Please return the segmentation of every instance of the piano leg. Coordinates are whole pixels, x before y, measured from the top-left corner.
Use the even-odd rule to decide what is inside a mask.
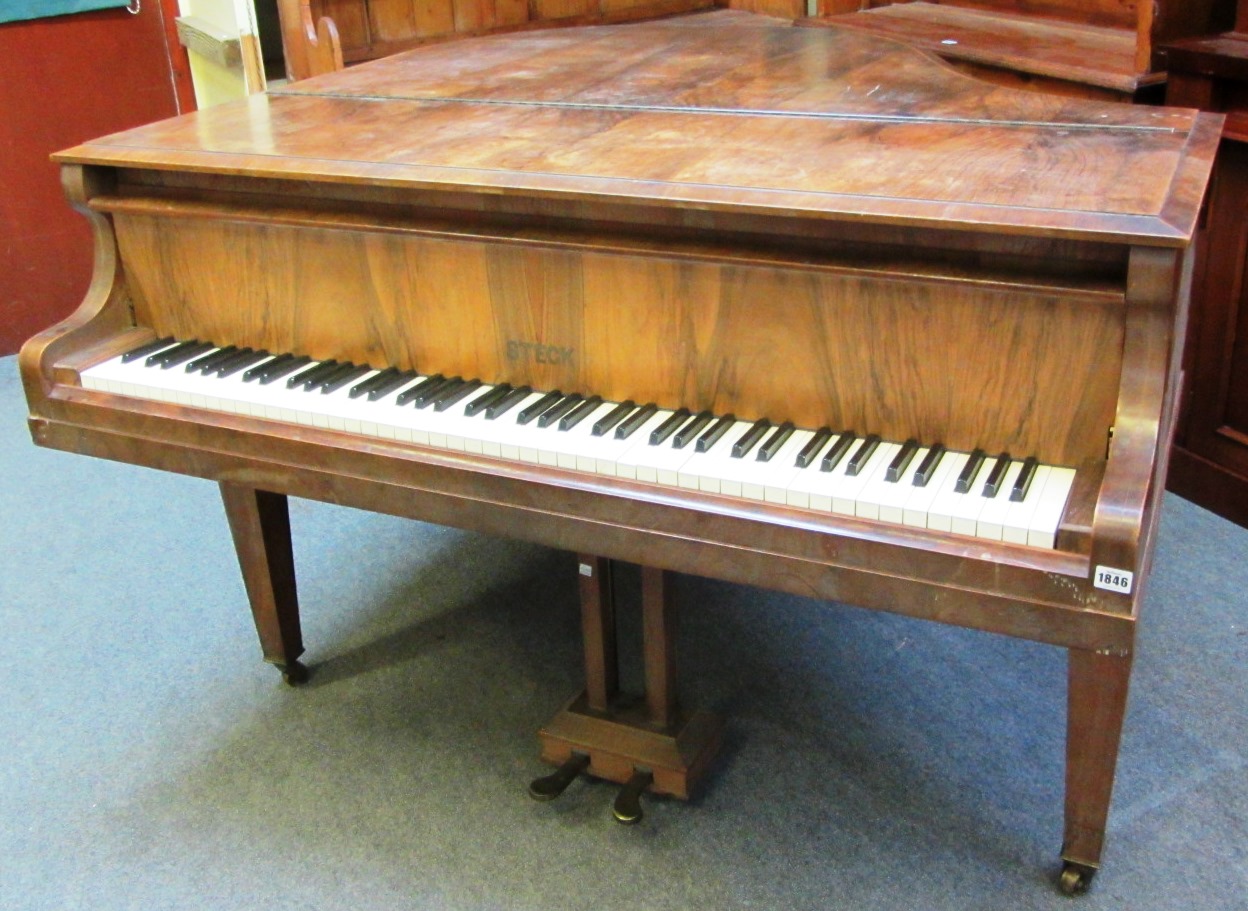
[[[578,558],[583,644],[587,706],[594,711],[607,713],[618,696],[618,660],[611,561],[601,557],[582,555]]]
[[[1086,891],[1100,862],[1127,699],[1132,656],[1114,656],[1073,648],[1069,650],[1065,824],[1060,885],[1063,892],[1077,894]]]
[[[220,489],[265,660],[280,669],[286,682],[293,685],[307,681],[308,669],[297,660],[303,651],[287,500],[286,496],[227,482],[220,482]]]
[[[533,782],[529,792],[539,799],[551,799],[580,772],[626,785],[614,807],[617,820],[630,823],[641,819],[639,798],[643,790],[686,799],[717,751],[722,735],[722,719],[704,712],[688,713],[679,710],[675,696],[674,614],[668,596],[665,570],[642,568],[642,615],[645,699],[630,698],[618,693],[618,669],[610,561],[600,557],[582,555],[579,559],[586,690],[572,699],[539,733],[543,760],[561,767],[556,773]]]

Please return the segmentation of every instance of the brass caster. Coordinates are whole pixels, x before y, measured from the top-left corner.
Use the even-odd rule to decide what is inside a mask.
[[[297,660],[285,665],[279,666],[284,681],[287,685],[296,686],[304,683],[310,678],[310,673],[307,667]]]
[[[553,773],[533,780],[528,787],[528,793],[534,800],[543,801],[553,800],[561,795],[576,777],[588,767],[590,758],[587,754],[574,753]]]
[[[1059,887],[1064,894],[1071,896],[1081,895],[1087,892],[1097,868],[1071,861],[1064,861],[1059,883]]]
[[[613,806],[613,815],[616,821],[622,824],[630,825],[638,823],[644,816],[641,804],[641,796],[653,781],[653,775],[650,771],[634,770],[633,775],[618,794]]]

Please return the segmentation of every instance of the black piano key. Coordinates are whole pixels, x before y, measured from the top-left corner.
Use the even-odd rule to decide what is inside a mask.
[[[289,390],[301,386],[307,391],[319,384],[321,380],[335,371],[339,365],[335,359],[318,363],[300,371],[288,379],[286,385]]]
[[[121,356],[121,363],[129,363],[149,356],[174,344],[176,340],[172,337],[164,337],[147,343],[130,350]]]
[[[962,493],[969,493],[972,484],[985,459],[986,455],[982,449],[975,448],[969,456],[955,484],[955,492]]]
[[[680,408],[674,412],[658,427],[653,430],[650,437],[649,445],[660,445],[676,432],[689,416],[691,412],[685,408]]]
[[[585,399],[578,393],[572,393],[567,395],[561,400],[544,411],[538,419],[538,428],[547,428],[559,420]]]
[[[161,367],[169,360],[177,357],[187,350],[193,350],[203,344],[197,340],[191,340],[178,343],[172,347],[160,351],[147,357],[144,363],[146,367]]]
[[[994,498],[998,493],[1004,480],[1005,475],[1010,465],[1012,460],[1008,452],[1002,452],[997,457],[985,483],[982,494],[986,498]]]
[[[943,457],[947,451],[943,445],[935,444],[930,449],[916,470],[913,479],[913,486],[920,487],[926,487],[930,482]]]
[[[865,438],[851,457],[846,468],[846,476],[855,477],[860,473],[881,442],[881,438],[875,434],[870,434]]]
[[[388,376],[384,381],[374,384],[367,392],[367,399],[371,402],[377,401],[390,393],[415,379],[418,374],[414,371],[396,371],[395,375]]]
[[[236,346],[227,346],[198,357],[186,364],[185,372],[190,373],[198,371],[205,375],[212,372],[216,367],[239,350]]]
[[[892,483],[899,482],[920,448],[917,439],[910,438],[904,442],[887,469],[885,480]]]
[[[515,389],[509,384],[501,384],[496,386],[487,393],[475,399],[466,405],[464,410],[465,416],[473,417],[506,398]]]
[[[288,353],[279,355],[265,362],[257,364],[244,371],[242,378],[244,382],[249,382],[260,379],[264,376],[271,370],[276,369],[290,360],[293,359],[293,355]]]
[[[759,419],[734,443],[731,452],[731,458],[742,458],[747,455],[771,427],[771,423],[766,419]]]
[[[607,434],[629,415],[636,406],[633,400],[627,400],[618,405],[609,413],[597,421],[592,429],[592,436],[603,436]]]
[[[697,439],[695,448],[696,452],[708,452],[736,422],[736,417],[732,413],[719,418],[716,422]]]
[[[413,400],[418,408],[422,408],[433,405],[434,406],[443,399],[457,392],[466,382],[463,377],[453,377],[442,382],[441,386],[428,388]]]
[[[243,348],[234,356],[221,363],[216,372],[219,378],[225,378],[271,357],[269,351]]]
[[[321,394],[330,394],[352,383],[371,372],[373,368],[367,364],[361,365],[348,364],[342,365],[319,384]]]
[[[658,410],[657,404],[649,403],[640,407],[616,428],[615,438],[619,440],[628,439],[647,422]]]
[[[209,342],[202,342],[183,350],[177,354],[166,358],[161,355],[156,355],[163,358],[160,363],[160,368],[167,370],[213,351],[216,346]]]
[[[674,434],[672,443],[674,449],[683,449],[689,442],[693,441],[714,418],[714,413],[704,410],[693,417]]]
[[[445,386],[447,379],[443,374],[439,373],[428,377],[397,395],[394,404],[398,406],[403,406],[423,395],[437,392]]]
[[[796,467],[803,468],[809,467],[818,455],[822,448],[832,436],[831,429],[825,426],[816,431],[812,438],[797,455],[795,462]]]
[[[435,412],[445,412],[481,388],[483,384],[479,378],[467,381],[463,381],[455,387],[445,390],[437,396],[433,403]]]
[[[268,385],[310,363],[311,358],[307,356],[300,356],[284,362],[264,372],[259,381],[261,385]]]
[[[348,397],[354,399],[365,395],[375,388],[379,385],[399,374],[398,368],[390,367],[380,371],[375,375],[352,387],[348,393]]]
[[[523,385],[513,389],[500,401],[487,407],[486,412],[486,420],[492,420],[497,419],[526,398],[533,392],[529,385]]]
[[[821,459],[820,472],[831,472],[838,466],[850,449],[857,436],[853,431],[842,431]]]
[[[756,460],[763,462],[770,462],[795,431],[795,426],[790,422],[785,422],[774,430],[772,434],[759,448]]]
[[[563,431],[569,431],[575,427],[602,404],[601,396],[591,396],[583,401],[560,419],[558,430]]]
[[[1011,489],[1010,498],[1011,502],[1022,502],[1025,498],[1039,466],[1038,459],[1032,455],[1025,459],[1022,467]]]
[[[545,411],[563,398],[563,394],[558,389],[545,394],[537,401],[521,410],[517,416],[517,424],[526,425],[536,419]]]

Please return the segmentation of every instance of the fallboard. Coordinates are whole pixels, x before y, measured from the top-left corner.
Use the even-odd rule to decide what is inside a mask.
[[[376,215],[116,197],[95,204],[112,215],[136,323],[162,335],[409,369],[641,401],[811,427],[855,428],[898,440],[912,437],[961,449],[1009,450],[1063,466],[1103,459],[1118,397],[1124,333],[1124,293],[1112,280],[971,267],[891,246],[771,239],[761,244],[745,234],[693,232],[656,240],[634,226],[572,223],[519,230],[478,217],[441,219],[417,214]]]

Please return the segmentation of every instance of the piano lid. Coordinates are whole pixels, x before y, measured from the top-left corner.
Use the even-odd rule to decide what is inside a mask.
[[[57,161],[496,193],[622,201],[678,207],[785,214],[1179,245],[1190,239],[1218,139],[1220,118],[1191,111],[1087,101],[1007,89],[964,76],[934,58],[896,43],[836,29],[801,29],[750,14],[722,11],[654,22],[522,32],[432,45],[230,104],[96,140],[55,156]]]

